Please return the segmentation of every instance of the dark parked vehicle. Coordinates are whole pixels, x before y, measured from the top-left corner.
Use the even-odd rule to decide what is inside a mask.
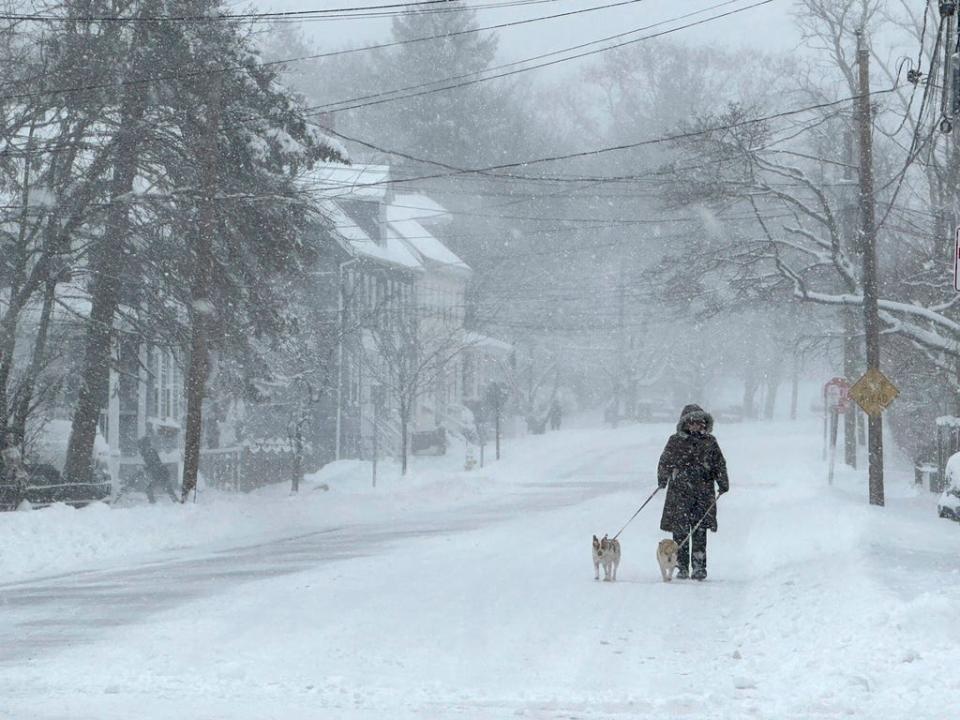
[[[945,474],[945,487],[938,501],[938,511],[939,517],[953,520],[960,521],[960,452],[950,457],[947,463]]]
[[[104,469],[97,468],[95,476],[90,483],[66,483],[57,469],[49,463],[24,464],[28,477],[22,488],[8,477],[1,458],[0,460],[0,511],[8,511],[17,509],[22,501],[27,500],[32,507],[44,507],[54,503],[61,502],[77,507],[81,507],[92,502],[104,500],[111,496],[111,479]]]

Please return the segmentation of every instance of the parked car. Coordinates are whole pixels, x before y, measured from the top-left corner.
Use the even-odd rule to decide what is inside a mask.
[[[715,421],[719,423],[737,423],[743,421],[743,410],[742,406],[736,405],[731,405],[719,408],[713,413]]]
[[[665,422],[672,423],[676,421],[677,411],[671,405],[661,400],[641,400],[636,403],[636,419],[641,422]]]
[[[950,456],[946,466],[945,477],[945,487],[938,501],[938,511],[939,517],[956,521],[960,521],[960,452]]]
[[[105,468],[98,463],[90,483],[81,484],[64,482],[60,472],[50,463],[25,464],[28,479],[22,487],[10,481],[0,459],[0,511],[15,510],[24,499],[33,507],[44,507],[56,502],[61,502],[77,507],[81,507],[92,502],[105,500],[110,497],[112,486],[110,477]]]

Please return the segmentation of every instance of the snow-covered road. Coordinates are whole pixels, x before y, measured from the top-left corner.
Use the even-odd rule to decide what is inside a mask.
[[[346,521],[214,549],[186,548],[90,570],[0,586],[0,717],[18,720],[145,718],[233,719],[578,718],[872,718],[950,718],[960,694],[960,634],[955,614],[960,602],[960,527],[935,518],[929,497],[915,497],[891,477],[888,508],[868,508],[859,475],[841,475],[836,488],[824,486],[816,423],[724,426],[717,431],[730,465],[733,491],[721,500],[719,533],[709,535],[710,580],[661,583],[654,556],[661,499],[651,504],[623,534],[624,558],[618,583],[594,583],[588,538],[594,533],[615,532],[652,488],[652,470],[669,428],[637,425],[610,432],[571,430],[538,439],[498,468],[493,491],[449,503],[406,504],[402,514]]]

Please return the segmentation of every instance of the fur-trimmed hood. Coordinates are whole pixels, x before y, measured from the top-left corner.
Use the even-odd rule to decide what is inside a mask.
[[[693,404],[689,404],[683,408],[680,418],[677,425],[677,433],[687,434],[687,424],[693,420],[701,420],[706,423],[706,433],[712,433],[714,420],[711,414],[703,410],[699,405]]]

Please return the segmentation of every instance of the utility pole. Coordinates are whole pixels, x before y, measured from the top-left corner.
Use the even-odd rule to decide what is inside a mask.
[[[872,113],[870,100],[869,58],[865,28],[857,32],[857,60],[859,79],[858,112],[859,158],[861,242],[863,261],[863,297],[865,324],[867,370],[880,371],[880,326],[878,306],[879,289],[876,241],[875,196],[874,191],[872,147]],[[869,501],[872,505],[884,505],[882,413],[868,415]]]
[[[371,385],[371,397],[373,406],[372,453],[372,487],[376,489],[377,483],[377,470],[379,451],[379,429],[380,415],[385,403],[386,398],[385,387],[380,384]]]
[[[847,251],[858,256],[861,250],[857,241],[857,220],[858,212],[856,199],[853,193],[857,181],[854,176],[855,164],[853,131],[849,130],[844,133],[844,154],[842,212],[843,233],[848,243]],[[851,386],[859,376],[857,344],[859,326],[855,309],[849,308],[842,311],[844,325],[843,362],[843,375]],[[850,403],[844,417],[844,463],[852,468],[857,468],[857,439],[856,426],[858,409],[855,403]]]
[[[626,363],[625,358],[626,349],[625,334],[625,289],[624,262],[622,256],[619,264],[618,287],[618,342],[615,385],[614,386],[615,416],[613,424],[615,428],[622,416],[621,409],[621,404],[625,388]]]

